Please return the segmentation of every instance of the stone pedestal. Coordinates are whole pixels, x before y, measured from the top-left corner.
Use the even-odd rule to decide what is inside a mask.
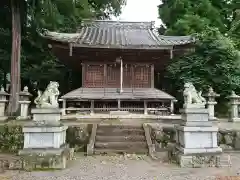
[[[24,146],[23,150],[19,151],[19,155],[23,156],[29,166],[36,166],[43,169],[42,164],[47,164],[48,168],[66,168],[66,161],[68,158],[70,150],[66,144],[66,131],[68,127],[60,123],[61,110],[56,108],[36,108],[31,111],[33,115],[33,120],[32,124],[27,124],[29,125],[23,127],[24,139]],[[32,164],[33,161],[36,164]]]
[[[240,96],[236,95],[234,91],[232,91],[232,93],[230,97],[229,96],[231,108],[231,112],[229,121],[232,122],[240,122],[239,111],[238,106],[239,108],[240,102]]]
[[[0,93],[0,121],[5,121],[7,118],[5,115],[6,106],[8,101],[7,98],[8,95],[9,97],[9,94],[5,92],[4,88],[1,88]]]
[[[208,121],[209,116],[208,113],[208,109],[205,109],[204,106],[193,106],[189,105],[181,111],[182,117],[183,122],[179,125],[175,125],[176,131],[176,151],[175,156],[177,163],[179,163],[181,167],[187,167],[218,166],[219,159],[221,154],[222,150],[217,144],[217,137],[218,127],[214,127],[210,121]]]
[[[62,111],[58,108],[34,108],[36,109],[32,109],[31,113],[33,114],[33,121],[38,122],[44,122],[46,124],[52,124],[59,123],[60,121]]]

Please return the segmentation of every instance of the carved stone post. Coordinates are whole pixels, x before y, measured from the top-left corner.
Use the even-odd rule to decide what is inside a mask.
[[[5,116],[6,105],[7,101],[8,103],[7,96],[9,96],[9,94],[5,92],[4,88],[2,87],[1,86],[0,95],[0,121],[4,121],[8,118]]]
[[[239,114],[238,110],[239,111],[238,107],[240,103],[240,96],[236,95],[236,94],[233,90],[232,93],[230,97],[229,96],[231,108],[231,113],[229,121],[232,122],[240,122]]]
[[[21,96],[19,96],[20,98],[19,102],[20,106],[20,116],[16,118],[18,119],[16,120],[22,120],[31,118],[29,116],[29,106],[31,102],[29,99],[30,96],[33,96],[28,92],[28,88],[26,85],[23,90],[24,91],[21,91],[19,95]]]
[[[208,93],[209,94],[206,94],[207,99],[208,97],[207,105],[209,112],[209,119],[210,121],[217,120],[217,118],[215,116],[215,106],[217,103],[215,99],[215,98],[221,96],[215,92],[214,91],[212,87],[210,87]]]

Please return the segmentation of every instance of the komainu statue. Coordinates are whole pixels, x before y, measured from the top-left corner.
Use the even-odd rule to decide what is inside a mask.
[[[37,108],[57,108],[59,106],[58,103],[58,97],[60,93],[59,92],[58,87],[59,89],[59,84],[58,82],[50,81],[46,89],[43,93],[40,91],[38,91],[38,96],[34,101],[35,105],[36,103]]]
[[[184,97],[184,106],[193,105],[205,106],[206,102],[206,100],[203,96],[202,98],[202,91],[197,92],[197,91],[192,83],[189,82],[184,84],[184,88],[185,88],[183,93]]]

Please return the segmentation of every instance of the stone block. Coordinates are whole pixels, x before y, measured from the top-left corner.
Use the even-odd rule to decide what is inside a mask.
[[[130,112],[128,111],[110,111],[110,113],[109,111],[110,115],[130,115]]]
[[[180,167],[187,168],[194,168],[211,167],[219,167],[219,163],[220,155],[218,154],[210,154],[192,155],[186,155],[179,153],[177,153],[176,156],[176,160]]]
[[[24,148],[60,148],[61,145],[65,144],[67,126],[60,125],[60,126],[53,127],[49,126],[38,126],[34,125],[36,126],[29,126],[23,127],[24,137]]]
[[[182,115],[182,120],[185,121],[199,121],[203,122],[208,121],[209,117],[208,113],[208,109],[204,109],[204,108],[202,109],[183,109],[180,111]]]
[[[222,149],[218,147],[217,141],[217,137],[218,127],[193,127],[177,125],[176,127],[175,125],[176,131],[176,133],[178,148],[184,155],[188,154],[197,153],[218,153],[222,152]]]
[[[238,132],[240,131],[236,132],[236,135],[234,143],[234,148],[238,150],[240,150],[240,132]]]
[[[213,124],[213,122],[209,121],[182,121],[184,122],[180,123],[180,125],[184,126],[199,127],[211,127]]]
[[[38,121],[42,122],[40,121],[53,122],[60,121],[61,116],[62,112],[61,109],[55,108],[34,108],[36,109],[32,109],[31,112],[33,115],[33,121]]]
[[[24,169],[28,170],[41,169],[65,169],[67,164],[67,161],[72,159],[72,155],[73,157],[71,149],[66,145],[65,145],[60,148],[56,149],[58,148],[40,149],[24,149],[20,151],[19,150],[19,155],[23,158],[24,162]]]

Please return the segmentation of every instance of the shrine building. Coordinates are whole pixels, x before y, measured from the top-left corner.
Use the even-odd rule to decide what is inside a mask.
[[[173,113],[175,98],[162,90],[156,89],[154,79],[155,75],[162,72],[170,62],[172,58],[187,51],[193,47],[194,39],[190,36],[166,36],[160,35],[155,31],[153,22],[131,22],[113,21],[97,20],[95,21],[84,21],[79,30],[75,33],[62,33],[46,31],[43,35],[48,40],[54,54],[66,65],[71,68],[79,69],[82,73],[82,86],[62,96],[63,102],[63,107],[68,111],[78,111],[94,113],[107,113],[111,111],[125,111],[144,114],[153,113],[158,113],[164,115],[168,115]]]

